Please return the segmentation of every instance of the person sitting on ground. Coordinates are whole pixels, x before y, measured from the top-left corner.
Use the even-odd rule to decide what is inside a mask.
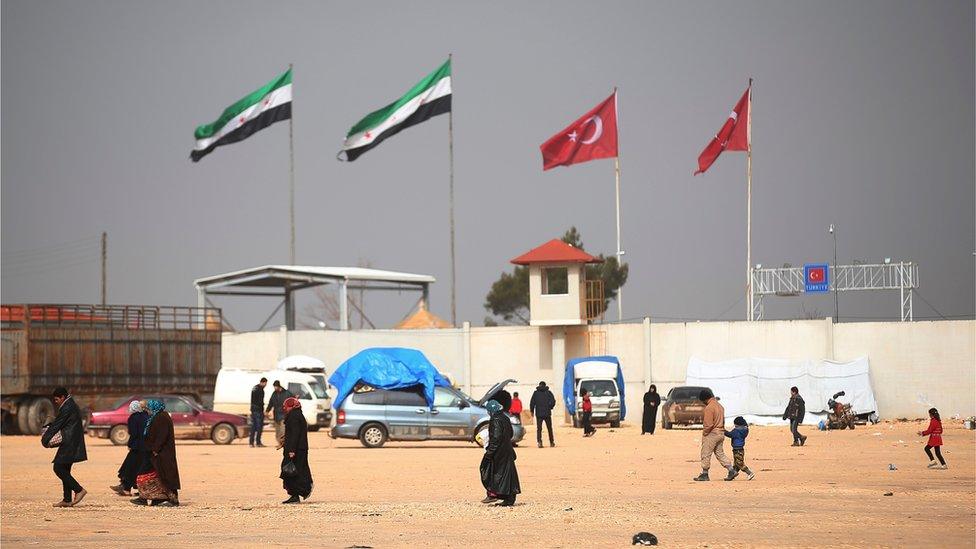
[[[585,389],[581,389],[582,399],[582,415],[583,437],[591,437],[596,431],[592,424],[592,403],[589,392]]]
[[[745,465],[744,458],[744,452],[745,440],[749,433],[748,425],[745,419],[741,416],[737,416],[733,422],[735,426],[733,430],[724,432],[725,436],[731,439],[731,443],[733,452],[733,466],[735,470],[744,472],[747,476],[747,480],[753,480],[755,474]],[[730,477],[725,480],[732,480]]]
[[[791,396],[788,404],[784,412],[783,419],[790,421],[790,428],[793,435],[793,447],[804,445],[807,437],[800,434],[798,430],[799,424],[803,421],[805,414],[805,404],[803,399],[800,395],[797,386],[791,387]]]
[[[710,389],[706,388],[699,393],[699,399],[706,404],[703,415],[703,427],[701,443],[701,463],[702,471],[700,475],[692,480],[699,481],[709,481],[709,470],[711,458],[713,454],[723,467],[729,471],[726,480],[733,480],[738,474],[724,453],[723,445],[724,441],[724,409],[715,397]]]
[[[918,431],[919,436],[929,436],[927,444],[924,449],[930,461],[928,469],[940,469],[944,470],[948,468],[941,452],[943,428],[941,422],[940,414],[936,408],[929,409],[930,421],[928,428],[924,431]],[[938,464],[934,459],[931,451],[933,447],[939,462]]]

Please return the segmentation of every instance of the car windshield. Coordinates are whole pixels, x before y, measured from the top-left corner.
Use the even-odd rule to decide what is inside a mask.
[[[327,393],[325,387],[321,384],[311,380],[308,384],[312,390],[317,399],[322,399],[327,398]]]
[[[112,410],[115,410],[130,402],[134,398],[130,397],[123,397],[115,402],[111,407]]]
[[[617,388],[615,383],[611,380],[583,380],[580,385],[581,395],[583,390],[589,392],[592,397],[596,397],[617,396]]]

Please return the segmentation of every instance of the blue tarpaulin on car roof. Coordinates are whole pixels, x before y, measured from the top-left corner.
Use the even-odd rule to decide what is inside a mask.
[[[429,407],[433,404],[435,386],[450,387],[450,383],[419,350],[406,348],[369,348],[358,353],[341,364],[328,380],[338,390],[333,405],[337,410],[358,383],[364,383],[379,389],[395,389],[419,385],[423,385],[425,398]]]

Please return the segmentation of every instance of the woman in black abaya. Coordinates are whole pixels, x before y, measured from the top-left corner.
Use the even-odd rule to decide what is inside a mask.
[[[661,399],[659,394],[657,393],[656,386],[652,384],[643,398],[644,405],[642,423],[642,435],[646,433],[654,434],[656,423],[656,419],[657,411],[660,405]]]
[[[480,468],[482,482],[487,492],[487,497],[481,502],[490,503],[501,500],[498,506],[513,506],[517,495],[521,492],[517,470],[515,465],[516,457],[512,442],[513,430],[510,419],[505,412],[511,405],[511,396],[505,391],[500,391],[485,405],[490,414],[489,433],[489,441]]]

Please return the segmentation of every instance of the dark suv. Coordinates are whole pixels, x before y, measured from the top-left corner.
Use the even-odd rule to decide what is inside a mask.
[[[699,393],[707,387],[693,386],[681,386],[672,388],[668,393],[662,409],[661,425],[665,429],[671,429],[674,424],[690,425],[697,424],[702,424],[705,404],[699,400]]]

